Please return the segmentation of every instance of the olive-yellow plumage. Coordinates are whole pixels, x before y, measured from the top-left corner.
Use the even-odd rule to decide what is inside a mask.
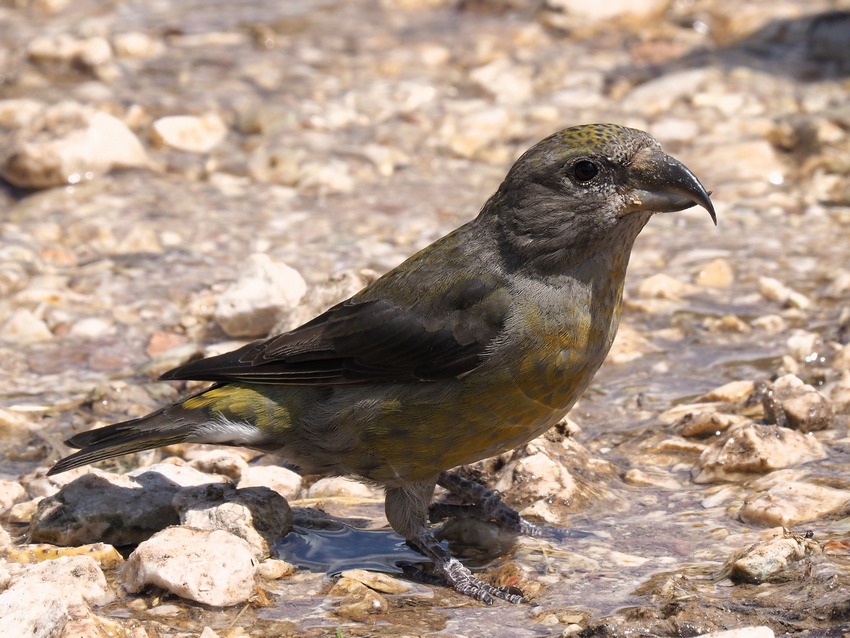
[[[386,515],[393,528],[432,559],[453,588],[489,603],[494,596],[517,602],[519,596],[479,581],[438,544],[427,527],[428,508],[436,483],[470,494],[479,492],[445,472],[451,468],[510,450],[541,434],[563,417],[588,386],[611,346],[619,321],[625,274],[633,242],[652,214],[702,205],[715,217],[707,191],[684,165],[664,154],[657,142],[644,132],[606,123],[568,128],[531,147],[513,166],[501,186],[473,220],[414,255],[350,299],[292,331],[220,356],[189,363],[168,373],[162,378],[216,381],[210,389],[142,418],[76,435],[68,443],[82,450],[58,462],[52,473],[116,455],[182,441],[240,445],[272,452],[309,473],[361,476],[386,488]],[[485,512],[529,530],[532,526],[492,497]]]

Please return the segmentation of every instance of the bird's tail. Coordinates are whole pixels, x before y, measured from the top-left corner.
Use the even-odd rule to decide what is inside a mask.
[[[207,417],[184,409],[178,404],[157,411],[146,416],[95,429],[77,434],[66,441],[67,445],[81,450],[60,460],[46,474],[52,475],[94,462],[122,455],[174,444],[193,439]]]
[[[260,390],[238,384],[223,384],[214,386],[146,416],[77,434],[66,441],[68,445],[81,450],[57,462],[46,474],[51,475],[94,462],[126,454],[184,442],[245,446],[265,450],[270,442],[281,446],[284,441],[281,434],[290,421],[286,407],[277,404]]]

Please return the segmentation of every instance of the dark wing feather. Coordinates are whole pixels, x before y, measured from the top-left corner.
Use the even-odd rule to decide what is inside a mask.
[[[458,376],[477,367],[491,342],[501,331],[509,302],[508,294],[493,281],[474,278],[452,287],[428,306],[420,304],[407,309],[384,299],[364,300],[359,296],[337,305],[303,326],[284,334],[250,344],[229,353],[188,363],[164,374],[163,379],[180,379],[302,385],[433,381]]]

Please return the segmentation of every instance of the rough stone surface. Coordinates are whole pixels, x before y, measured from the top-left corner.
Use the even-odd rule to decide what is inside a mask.
[[[833,425],[834,416],[830,401],[812,386],[805,383],[797,377],[791,374],[778,378],[764,396],[763,401],[766,422],[772,423],[804,432],[809,432],[827,429]]]
[[[104,542],[119,546],[138,543],[151,536],[154,532],[179,522],[179,517],[173,506],[174,496],[182,489],[222,480],[186,467],[160,463],[130,477],[93,470],[62,487],[57,494],[41,501],[31,523],[30,532],[32,541],[66,545],[79,545],[87,543]]]
[[[161,118],[152,123],[151,133],[154,144],[168,146],[175,149],[195,153],[208,153],[223,141],[227,133],[227,126],[217,114],[208,114],[200,117],[192,116],[170,116]]]
[[[798,480],[789,480],[784,478],[781,472],[776,472],[752,483],[749,488],[757,490],[755,495],[747,499],[742,506],[739,513],[741,520],[749,524],[771,526],[791,526],[819,519],[827,515],[845,512],[850,504],[850,490],[833,488]]]
[[[244,603],[254,595],[256,562],[248,542],[223,530],[200,530],[184,527],[171,527],[157,533],[148,540],[140,544],[130,556],[121,573],[121,585],[132,594],[152,585],[160,587],[178,596],[212,606],[223,607]]]
[[[280,541],[292,528],[292,513],[286,500],[276,492],[267,487],[248,487],[237,489],[225,484],[216,484],[176,493],[173,504],[179,514],[181,525],[197,529],[221,529],[241,538],[247,542],[258,561],[269,557],[274,543]]]
[[[327,477],[320,479],[311,485],[307,491],[307,498],[332,498],[336,497],[351,498],[374,498],[377,491],[363,482],[343,477]]]
[[[821,552],[820,546],[815,541],[790,533],[786,533],[781,537],[754,544],[729,561],[729,574],[733,581],[758,584],[788,578],[788,572],[795,567],[796,563],[807,557]]]
[[[732,428],[709,445],[700,456],[698,466],[693,473],[693,480],[698,483],[708,483],[727,480],[734,480],[783,468],[826,457],[826,451],[821,443],[815,439],[802,433],[773,425],[761,425],[750,422]]]
[[[44,108],[32,117],[25,127],[17,129],[5,145],[0,161],[0,176],[16,186],[27,188],[41,188],[79,183],[100,176],[116,167],[148,167],[148,158],[142,145],[125,124],[113,116],[85,105],[73,102],[62,102]]]
[[[261,486],[268,487],[287,499],[296,499],[300,493],[303,480],[300,475],[286,468],[270,465],[265,466],[248,466],[242,472],[237,487],[242,488]]]
[[[221,295],[216,306],[214,318],[229,337],[255,337],[267,335],[275,324],[281,314],[295,307],[306,291],[306,284],[303,278],[297,271],[283,263],[273,261],[268,255],[256,254],[250,256],[243,266],[236,282]]]
[[[74,556],[45,561],[29,566],[11,579],[10,585],[0,595],[0,616],[3,620],[3,630],[11,636],[30,636],[34,638],[49,638],[59,634],[66,622],[70,609],[74,606],[89,604],[102,605],[111,602],[115,596],[107,584],[104,574],[93,559],[87,556]]]

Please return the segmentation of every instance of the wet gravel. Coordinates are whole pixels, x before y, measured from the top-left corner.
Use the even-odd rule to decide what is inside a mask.
[[[442,588],[416,583],[409,592],[372,594],[379,585],[346,577],[335,583],[320,570],[382,565],[393,572],[397,556],[412,557],[383,526],[379,493],[349,493],[343,483],[311,493],[311,477],[286,497],[295,505],[318,506],[351,524],[337,535],[308,517],[295,527],[311,550],[276,549],[302,570],[260,582],[249,604],[218,609],[191,602],[152,587],[131,595],[120,587],[117,567],[104,565],[109,592],[85,600],[89,630],[102,621],[131,636],[404,636],[547,636],[694,635],[736,627],[767,626],[777,635],[838,636],[850,625],[848,539],[850,370],[850,100],[850,18],[838,2],[633,2],[629,14],[603,18],[568,0],[526,6],[517,2],[171,2],[35,0],[0,4],[0,435],[0,524],[12,537],[1,538],[0,603],[22,573],[9,552],[24,545],[37,499],[55,494],[42,472],[65,451],[60,441],[72,433],[150,411],[184,391],[153,379],[195,352],[221,351],[240,342],[217,321],[217,304],[254,253],[294,268],[307,284],[299,305],[274,317],[279,326],[309,317],[344,287],[327,279],[339,271],[385,270],[474,215],[521,151],[557,129],[582,122],[613,121],[647,130],[712,189],[719,226],[697,211],[655,217],[635,244],[620,337],[594,384],[570,415],[572,424],[511,456],[469,470],[504,492],[507,501],[553,526],[590,532],[574,539],[513,539],[511,553],[494,556],[487,530],[457,532],[488,579],[511,579],[534,593],[532,606],[484,608]],[[827,424],[790,430],[778,380],[790,373],[822,396]],[[769,575],[740,577],[740,562],[757,549],[781,566]],[[105,466],[122,470],[154,461],[150,454]],[[552,459],[558,477],[534,475],[542,459]],[[751,382],[746,387],[705,395],[729,382]],[[172,450],[194,464],[192,449]],[[208,471],[227,474],[221,460]]]

